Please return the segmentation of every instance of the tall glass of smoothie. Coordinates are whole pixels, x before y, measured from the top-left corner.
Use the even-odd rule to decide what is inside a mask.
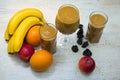
[[[48,23],[50,24],[47,24],[43,26],[40,28],[41,42],[41,47],[46,50],[52,53],[55,53],[56,51],[56,40],[57,34],[57,30],[55,26],[55,25]]]
[[[100,40],[101,36],[103,32],[103,30],[108,20],[108,18],[106,14],[102,12],[98,11],[95,11],[91,13],[89,17],[88,30],[87,28],[86,39],[91,43],[98,43]]]
[[[80,22],[79,11],[77,7],[73,5],[69,4],[65,4],[60,7],[56,16],[56,20],[55,21],[56,27],[59,31],[61,33],[65,35],[68,35],[73,33],[78,29]],[[63,39],[64,42],[62,43],[67,42],[67,40],[65,36],[64,37],[62,36],[64,40]]]

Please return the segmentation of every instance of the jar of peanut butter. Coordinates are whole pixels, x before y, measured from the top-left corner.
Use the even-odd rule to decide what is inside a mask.
[[[41,47],[46,50],[52,53],[55,53],[56,51],[56,40],[57,34],[57,30],[54,25],[49,23],[50,24],[46,24],[46,25],[41,27],[40,29],[41,41]]]

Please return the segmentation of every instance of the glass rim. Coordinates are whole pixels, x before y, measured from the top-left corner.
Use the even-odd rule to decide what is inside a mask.
[[[52,23],[47,23],[43,26],[47,26],[45,25],[50,26],[54,28],[55,28],[56,32],[58,32],[58,29],[55,27],[57,26]]]
[[[94,11],[90,13],[89,17],[89,21],[90,21],[90,17],[95,14],[99,14],[105,17],[106,21],[106,22],[100,25],[105,25],[108,21],[108,17],[106,13],[102,11]]]
[[[40,34],[42,39],[43,39],[43,36],[41,34],[41,28],[46,26],[50,26],[50,27],[54,28],[56,33],[53,35],[52,36],[50,39],[49,38],[45,38],[44,36],[44,40],[47,40],[45,41],[49,40],[48,41],[51,40],[55,39],[57,36],[58,31],[55,25],[51,23],[47,23],[41,27],[40,30]],[[54,38],[54,36],[55,36],[55,37]]]
[[[58,10],[58,14],[59,12],[59,10],[64,7],[68,6],[72,7],[77,10],[78,14],[79,12],[79,10],[75,5],[71,4],[64,4],[60,6]]]
[[[77,16],[76,19],[76,20],[69,24],[72,24],[77,21],[81,19],[80,18],[79,9],[75,6],[71,4],[64,4],[60,6],[58,10],[56,18],[57,17],[61,22],[65,23],[63,22],[63,18],[60,17],[61,10],[66,7],[70,7],[74,9],[77,13],[78,18]]]

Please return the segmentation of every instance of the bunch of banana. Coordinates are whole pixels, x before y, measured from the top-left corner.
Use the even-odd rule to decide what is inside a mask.
[[[37,25],[42,25],[46,24],[46,22],[41,11],[37,9],[33,8],[27,8],[19,11],[14,15],[13,16],[10,20],[8,24],[7,28],[4,35],[5,40],[9,41],[8,42],[8,53],[16,53],[20,51],[18,50],[20,50],[24,40],[25,36],[27,32],[32,26]]]

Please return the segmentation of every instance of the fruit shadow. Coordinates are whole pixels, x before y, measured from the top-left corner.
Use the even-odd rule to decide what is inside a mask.
[[[45,80],[49,79],[50,76],[54,74],[55,70],[53,64],[50,68],[44,71],[39,71],[39,72],[32,70],[32,67],[31,70],[32,74],[37,78],[40,79],[45,79]]]
[[[22,61],[18,56],[18,54],[8,54],[8,55],[11,59],[13,63],[14,61],[15,66],[22,66],[26,68],[29,67],[29,63],[27,62]]]
[[[85,73],[80,70],[79,69],[80,74],[85,77],[89,78],[90,76],[95,74],[95,71],[93,71],[89,73]]]

